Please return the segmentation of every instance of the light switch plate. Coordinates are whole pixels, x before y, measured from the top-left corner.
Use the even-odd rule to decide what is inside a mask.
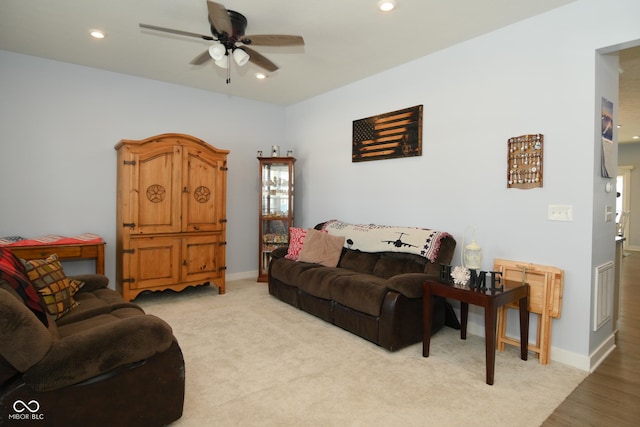
[[[548,205],[548,219],[554,221],[573,221],[573,205]]]
[[[613,206],[609,205],[608,205],[606,206],[605,207],[605,222],[612,222],[615,215]]]

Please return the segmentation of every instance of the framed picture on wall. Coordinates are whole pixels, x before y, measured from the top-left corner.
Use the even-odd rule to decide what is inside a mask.
[[[614,147],[613,140],[613,129],[614,125],[613,110],[613,103],[602,97],[601,128],[602,158],[601,167],[601,177],[610,178],[616,177],[617,173],[615,169]]]
[[[422,156],[422,105],[416,106],[353,121],[352,162],[358,162],[416,156]]]

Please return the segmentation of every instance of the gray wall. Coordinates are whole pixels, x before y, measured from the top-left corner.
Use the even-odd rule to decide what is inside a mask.
[[[630,211],[629,226],[626,245],[628,249],[640,250],[640,143],[635,143],[631,144],[619,144],[618,163],[621,166],[632,166],[630,188]]]
[[[282,107],[95,69],[0,51],[0,128],[2,132],[0,162],[0,236],[16,235],[35,237],[44,234],[73,235],[88,232],[100,234],[106,241],[106,272],[113,282],[115,271],[115,250],[116,152],[113,147],[121,139],[140,139],[167,132],[191,134],[217,147],[230,150],[228,180],[228,231],[227,260],[228,274],[252,275],[257,272],[258,174],[257,148],[268,152],[271,145],[282,144],[284,136],[284,111]],[[75,264],[64,267],[73,271]]]

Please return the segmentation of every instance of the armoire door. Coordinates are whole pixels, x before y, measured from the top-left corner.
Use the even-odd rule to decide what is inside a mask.
[[[225,180],[226,174],[226,160],[218,156],[212,155],[193,148],[185,148],[182,169],[182,231],[186,232],[197,231],[220,231],[223,227],[223,220],[225,216],[225,207],[224,194],[226,186]]]
[[[181,250],[181,239],[173,237],[143,237],[139,238],[132,238],[130,242],[130,253],[123,254],[124,261],[128,266],[128,275],[125,274],[125,279],[129,279],[131,289],[141,289],[173,285],[180,282],[181,264],[180,260]]]
[[[180,218],[181,202],[181,188],[182,146],[167,146],[154,150],[148,150],[133,156],[133,162],[126,167],[132,167],[130,201],[132,209],[129,211],[132,217],[129,223],[133,234],[150,234],[180,232],[181,228]]]
[[[220,240],[221,234],[215,233],[214,234],[203,236],[191,236],[183,238],[182,245],[182,260],[181,265],[182,273],[181,277],[182,281],[189,282],[197,281],[212,282],[224,275],[224,258],[225,250],[224,243]]]

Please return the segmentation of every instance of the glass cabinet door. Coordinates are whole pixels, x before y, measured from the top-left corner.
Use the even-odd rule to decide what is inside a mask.
[[[293,226],[293,189],[294,173],[293,166],[295,159],[291,157],[275,157],[273,158],[260,158],[260,207],[259,272],[258,281],[268,281],[268,269],[272,251],[280,247],[289,245],[289,228]]]

